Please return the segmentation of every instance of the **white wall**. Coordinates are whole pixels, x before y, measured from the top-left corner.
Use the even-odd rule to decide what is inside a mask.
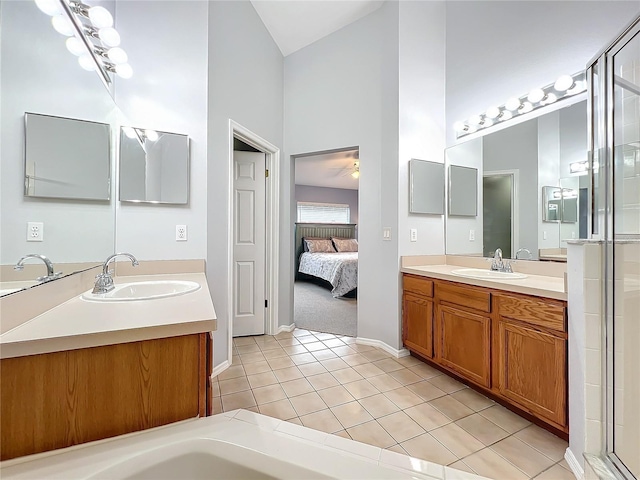
[[[560,74],[571,74],[585,69],[587,62],[633,18],[640,12],[640,7],[637,1],[556,1],[552,2],[524,1],[495,2],[487,1],[456,1],[446,3],[446,101],[447,145],[455,144],[454,122],[485,111],[489,106],[503,104],[509,97],[522,95],[531,89],[553,83]]]
[[[207,211],[207,276],[218,319],[218,328],[214,336],[214,364],[218,365],[227,359],[228,318],[229,312],[228,297],[231,286],[228,280],[228,259],[231,254],[231,247],[228,243],[228,232],[231,227],[229,197],[230,159],[229,120],[232,119],[278,147],[282,146],[283,116],[283,57],[250,2],[216,1],[209,3],[208,21],[209,25],[208,50],[208,97],[202,104],[207,110],[208,168],[206,177],[207,195],[205,206]],[[287,274],[290,270],[291,250],[288,244],[289,227],[288,218],[290,203],[287,199],[291,192],[287,189],[281,193],[282,210],[281,214],[280,323],[291,323],[292,295],[288,288]],[[281,157],[282,168],[286,173],[288,162]]]
[[[449,166],[453,165],[474,168],[478,170],[477,179],[478,179],[477,216],[473,217],[447,216],[446,223],[446,254],[454,254],[477,255],[482,256],[483,252],[483,138],[478,138],[460,144],[446,150],[447,166],[447,179]],[[474,231],[475,240],[470,240],[470,230]],[[448,213],[448,201],[445,209]]]
[[[289,213],[280,221],[289,228],[280,234],[284,247],[291,251],[291,226],[294,220],[292,155],[358,145],[361,159],[359,194],[359,280],[358,337],[379,339],[397,349],[400,345],[398,246],[398,3],[392,2],[383,5],[379,10],[285,58],[285,153],[283,165],[283,199],[289,199]],[[281,285],[292,285],[293,255],[287,255],[290,265],[281,271]],[[382,241],[382,227],[392,228],[392,241]],[[290,323],[290,316],[281,318],[281,323]],[[286,304],[283,300],[280,307],[282,313]]]
[[[206,258],[207,252],[207,69],[208,3],[200,1],[161,1],[151,2],[132,0],[117,3],[116,26],[122,37],[122,46],[127,52],[134,71],[133,78],[126,80],[116,80],[115,97],[122,112],[121,124],[188,135],[191,141],[190,160],[190,197],[188,205],[165,205],[117,203],[116,250],[130,252],[141,260]],[[175,227],[178,223],[188,226],[188,242],[175,242]]]
[[[2,226],[0,233],[0,264],[15,264],[23,254],[36,253],[47,255],[54,263],[67,262],[100,262],[113,252],[113,198],[109,201],[94,201],[30,198],[24,198],[24,113],[28,112],[108,123],[112,120],[115,111],[113,101],[95,73],[82,70],[77,63],[77,59],[66,50],[63,37],[53,30],[49,17],[38,10],[34,2],[8,0],[0,3],[1,33],[1,121],[0,160],[1,182],[0,195]],[[26,242],[28,221],[44,222],[44,242]]]
[[[399,1],[399,110],[398,215],[398,229],[399,255],[444,254],[444,215],[409,214],[409,159],[414,158],[437,162],[444,162],[445,132],[445,80],[445,2],[432,1],[428,2]],[[416,228],[418,235],[417,242],[410,242],[410,230]]]
[[[295,202],[308,202],[349,204],[350,212],[350,223],[358,224],[358,190],[335,188],[320,187],[304,185],[295,185]],[[304,161],[304,158],[299,158],[298,161]]]

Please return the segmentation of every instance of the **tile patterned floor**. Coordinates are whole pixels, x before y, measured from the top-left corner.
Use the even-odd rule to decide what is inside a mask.
[[[567,443],[437,370],[412,357],[395,358],[378,348],[355,344],[354,338],[298,329],[278,335],[234,338],[233,364],[213,381],[214,413],[242,408],[319,430],[495,479],[573,480],[574,477],[564,459]]]

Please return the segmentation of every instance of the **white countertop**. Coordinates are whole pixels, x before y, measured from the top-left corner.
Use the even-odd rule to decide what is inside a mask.
[[[202,287],[193,293],[164,298],[142,301],[112,302],[92,302],[81,299],[79,295],[0,335],[0,359],[107,345],[214,331],[216,327],[216,316],[204,272],[183,274],[151,275],[115,277],[115,284],[153,280],[180,280],[198,282]]]
[[[464,277],[452,274],[452,270],[464,268],[458,265],[426,265],[422,266],[409,266],[401,268],[401,272],[450,281],[518,293],[567,301],[567,295],[564,288],[564,278],[557,277],[527,274],[527,277],[523,279],[507,279],[503,280],[491,279],[477,279]]]

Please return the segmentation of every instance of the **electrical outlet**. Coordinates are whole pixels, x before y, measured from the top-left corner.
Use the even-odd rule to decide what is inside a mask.
[[[571,232],[571,238],[574,239],[576,238],[575,232]]]
[[[390,241],[391,239],[391,228],[389,227],[383,227],[383,240],[386,241]]]
[[[42,242],[44,234],[44,227],[42,222],[27,222],[27,237],[26,242]]]
[[[547,240],[547,232],[545,231],[543,231],[543,240]]]
[[[176,225],[176,241],[187,241],[187,225]]]
[[[411,229],[410,230],[410,241],[412,242],[416,242],[417,240],[417,229],[413,228]]]
[[[469,241],[475,241],[475,230],[469,230]]]

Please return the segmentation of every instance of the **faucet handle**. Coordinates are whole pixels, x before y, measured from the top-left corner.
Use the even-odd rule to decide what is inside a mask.
[[[506,261],[504,266],[504,270],[502,271],[509,273],[513,273],[512,265],[510,261]]]

